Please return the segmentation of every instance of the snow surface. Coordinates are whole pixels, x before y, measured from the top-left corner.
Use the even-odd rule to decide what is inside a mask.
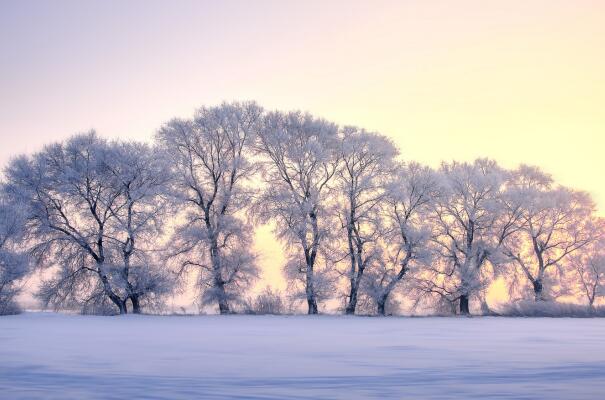
[[[601,399],[605,394],[605,319],[443,318],[381,318],[318,316],[141,316],[101,317],[66,315],[50,313],[29,313],[0,318],[0,399],[235,399],[347,399],[370,398],[423,399]]]

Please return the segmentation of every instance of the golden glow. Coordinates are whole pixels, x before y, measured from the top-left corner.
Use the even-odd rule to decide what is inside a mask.
[[[1,53],[11,55],[10,61],[0,63],[0,133],[3,145],[0,154],[2,162],[16,152],[34,150],[49,141],[95,126],[102,135],[149,139],[161,123],[175,116],[190,116],[196,106],[234,99],[254,99],[266,107],[284,109],[300,108],[342,124],[353,124],[387,134],[399,145],[404,157],[437,166],[441,160],[467,160],[487,156],[510,168],[522,163],[536,164],[554,175],[558,182],[592,193],[602,216],[605,209],[605,156],[605,2],[596,0],[462,1],[382,1],[236,2],[179,2],[179,6],[165,3],[145,5],[123,4],[120,12],[102,2],[68,7],[59,13],[54,6],[40,4],[34,9],[11,7],[0,13]],[[261,229],[256,241],[268,283],[285,288],[279,277],[283,254],[266,227]],[[18,26],[19,15],[32,21]]]
[[[604,159],[602,155],[605,141],[605,50],[604,2],[550,2],[471,2],[472,6],[466,7],[458,3],[391,4],[392,8],[370,11],[371,18],[322,40],[322,47],[331,49],[321,53],[322,59],[308,57],[318,52],[308,49],[293,60],[293,66],[304,62],[309,68],[305,77],[278,78],[278,87],[296,87],[290,92],[293,97],[305,92],[303,104],[284,93],[288,103],[295,107],[303,107],[337,122],[355,124],[387,134],[398,144],[405,159],[414,159],[436,166],[443,160],[491,157],[510,169],[521,163],[536,164],[552,174],[559,183],[588,191],[595,197],[600,215],[605,211]],[[488,299],[492,305],[508,297],[503,282],[498,280],[490,289]],[[258,241],[268,243],[262,251],[273,253],[273,242],[262,234]],[[282,107],[279,99],[271,100],[275,107]],[[265,269],[273,271],[274,265]]]

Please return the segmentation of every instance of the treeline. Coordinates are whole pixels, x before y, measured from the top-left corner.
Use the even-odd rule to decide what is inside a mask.
[[[587,193],[557,185],[549,175],[525,164],[514,170],[505,170],[489,159],[444,163],[436,170],[412,161],[402,161],[395,145],[385,136],[353,127],[343,127],[302,112],[269,112],[252,102],[200,108],[192,119],[173,119],[159,128],[153,145],[129,141],[109,141],[90,132],[45,147],[41,152],[14,158],[4,170],[0,198],[0,314],[17,311],[14,300],[24,276],[47,269],[37,295],[45,306],[102,314],[150,311],[161,308],[167,296],[181,290],[194,275],[201,304],[216,306],[220,313],[240,312],[253,304],[259,311],[272,309],[286,300],[305,304],[309,314],[316,314],[325,302],[336,299],[346,314],[394,312],[400,299],[412,308],[451,313],[489,312],[485,296],[492,281],[503,278],[511,301],[530,298],[539,302],[569,295],[593,308],[605,292],[604,221],[594,215],[595,205]],[[268,291],[253,301],[245,301],[247,290],[259,279],[258,256],[251,248],[256,225],[271,223],[288,256],[284,271],[289,284],[287,300]]]

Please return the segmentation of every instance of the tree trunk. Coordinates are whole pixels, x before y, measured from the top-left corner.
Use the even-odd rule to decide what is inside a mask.
[[[211,236],[211,247],[210,249],[212,266],[214,290],[218,291],[217,300],[220,314],[229,314],[231,311],[227,299],[225,288],[225,283],[222,277],[222,262],[218,244],[217,236]]]
[[[314,314],[318,314],[318,310],[316,298],[315,293],[314,285],[313,266],[308,263],[307,267],[306,276],[306,295],[308,306],[308,315]]]
[[[354,315],[356,310],[357,300],[357,290],[356,285],[352,284],[350,293],[349,298],[349,302],[346,307],[345,312],[348,315]]]
[[[351,273],[349,295],[349,301],[346,308],[345,307],[345,312],[347,315],[351,315],[355,314],[355,309],[357,306],[357,260],[355,257],[353,246],[353,231],[351,228],[349,222],[349,226],[347,229],[347,233],[349,244],[349,255],[351,258]]]
[[[306,292],[308,307],[308,314],[318,314],[318,310],[314,282],[314,266],[319,245],[319,230],[317,222],[317,216],[313,211],[309,215],[311,220],[313,239],[312,244],[310,249],[304,242],[303,247],[305,253],[306,269]]]
[[[352,315],[356,313],[355,312],[357,301],[357,261],[354,250],[352,221],[354,220],[353,206],[351,206],[351,211],[349,216],[349,220],[347,226],[347,234],[349,254],[351,266],[350,271],[350,286],[349,301],[345,309],[345,313],[348,315]],[[351,199],[350,201],[352,204],[353,202]]]
[[[140,314],[141,312],[139,297],[138,295],[131,295],[130,298],[132,305],[133,314]]]
[[[378,302],[377,305],[377,311],[378,315],[385,316],[385,303],[383,302]]]
[[[129,279],[130,265],[130,259],[133,251],[134,245],[134,240],[130,237],[123,250],[124,267],[121,272],[124,283],[127,288],[128,297],[124,300],[125,307],[129,298],[132,304],[132,312],[135,314],[140,314],[141,310],[140,309],[139,295],[134,293],[134,289]],[[129,210],[129,221],[131,218],[130,214],[131,210]]]
[[[307,299],[308,307],[308,314],[310,315],[314,314],[318,314],[318,309],[316,300],[313,296],[309,297],[308,295]]]
[[[467,294],[465,294],[460,296],[459,305],[459,311],[461,315],[470,315],[469,302],[469,298]]]
[[[535,297],[535,301],[543,301],[545,300],[543,296],[543,285],[541,279],[537,279],[532,282]]]
[[[492,313],[491,309],[490,309],[488,304],[485,299],[482,299],[481,302],[481,315],[488,316],[486,315],[491,315]]]
[[[225,289],[224,284],[220,276],[215,276],[215,280],[214,284],[215,288],[219,293],[217,299],[220,314],[230,314],[231,312],[230,307],[228,303]]]
[[[349,298],[349,302],[346,307],[345,311],[347,315],[354,315],[356,311],[356,305],[357,307],[359,288],[361,279],[363,275],[364,269],[359,267],[355,277],[351,279],[351,284]]]
[[[103,285],[104,292],[107,297],[118,307],[119,313],[120,315],[127,314],[126,300],[122,300],[119,296],[114,293],[111,287],[109,280],[103,271],[104,267],[102,263],[98,263],[97,270],[98,275],[100,278]]]
[[[230,314],[231,312],[230,307],[228,303],[224,297],[222,297],[218,300],[219,310],[220,314]],[[221,290],[224,295],[224,286],[223,287],[222,285]]]
[[[377,300],[377,311],[378,315],[383,316],[387,315],[386,314],[386,304],[388,299],[389,293],[387,292],[379,297]]]
[[[122,300],[116,295],[112,292],[111,293],[107,293],[107,295],[114,304],[118,307],[119,313],[121,315],[127,314],[127,307],[126,300]]]
[[[122,301],[119,297],[114,294],[106,294],[109,298],[114,304],[118,309],[120,315],[124,315],[128,313],[127,309],[127,305],[126,301]]]
[[[118,305],[120,315],[124,315],[127,314],[127,309],[126,302],[124,301],[120,301]]]

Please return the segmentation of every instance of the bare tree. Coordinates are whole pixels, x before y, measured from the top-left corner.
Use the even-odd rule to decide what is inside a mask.
[[[346,232],[347,254],[350,263],[346,275],[349,282],[349,291],[345,310],[346,314],[355,314],[357,305],[359,288],[365,271],[379,254],[378,243],[380,236],[380,206],[386,196],[386,187],[394,171],[394,158],[399,153],[390,140],[376,133],[371,133],[352,127],[345,127],[342,132],[340,152],[341,165],[336,175],[336,181],[339,194],[343,199],[339,214],[342,226]]]
[[[382,255],[376,258],[377,266],[368,271],[368,275],[365,284],[365,292],[370,294],[376,304],[378,314],[385,315],[385,307],[392,293],[403,279],[411,270],[416,274],[420,275],[425,265],[430,261],[429,245],[432,235],[430,223],[427,222],[431,204],[436,188],[436,178],[433,171],[416,163],[410,163],[394,171],[395,178],[387,188],[385,200],[382,211],[385,222],[385,233],[382,239],[383,249]]]
[[[200,268],[200,287],[203,293],[202,300],[204,304],[217,303],[220,314],[232,312],[231,302],[237,300],[245,289],[257,275],[255,257],[250,248],[253,228],[244,221],[241,214],[249,203],[252,194],[249,182],[255,171],[255,166],[250,160],[250,148],[258,132],[263,110],[254,103],[232,103],[198,110],[193,120],[172,120],[159,131],[157,139],[172,159],[175,178],[173,191],[182,206],[181,218],[184,222],[176,231],[172,244],[174,248],[172,258],[177,260],[182,270],[192,267]]]
[[[562,187],[553,187],[552,178],[534,167],[522,166],[514,173],[509,189],[514,195],[521,214],[521,229],[509,237],[505,243],[505,252],[511,258],[532,287],[535,301],[546,300],[545,285],[549,279],[552,287],[557,285],[558,268],[571,255],[594,240],[590,217],[595,206],[587,193],[576,191]]]
[[[277,221],[276,232],[279,238],[286,242],[291,252],[291,256],[287,266],[292,279],[301,277],[309,314],[316,314],[318,310],[318,299],[328,294],[331,290],[326,274],[319,273],[317,267],[326,236],[333,229],[330,217],[330,187],[338,167],[338,130],[336,125],[300,112],[283,113],[273,112],[266,116],[262,133],[259,137],[257,148],[259,156],[263,158],[262,172],[267,187],[255,204],[255,213],[258,220],[264,222],[271,220]]]
[[[22,245],[25,238],[25,233],[23,229],[25,221],[23,214],[17,204],[11,204],[6,198],[5,193],[0,193],[0,315],[11,314],[19,312],[19,308],[15,301],[15,297],[20,293],[21,289],[20,280],[24,278],[31,270],[31,263],[24,246]]]

